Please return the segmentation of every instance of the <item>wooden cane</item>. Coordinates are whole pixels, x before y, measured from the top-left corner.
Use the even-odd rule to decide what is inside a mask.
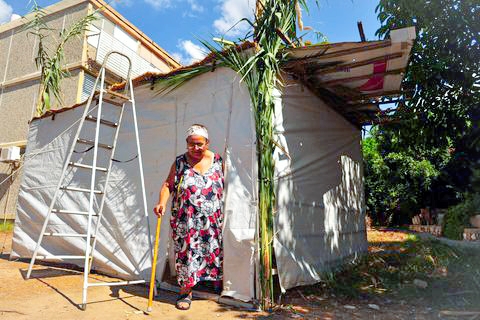
[[[160,235],[161,223],[161,218],[160,216],[157,220],[156,233],[155,238],[154,251],[152,267],[150,284],[149,291],[149,297],[147,309],[147,313],[150,313],[152,310],[153,299],[154,295],[155,281],[155,277],[157,261],[158,249]]]

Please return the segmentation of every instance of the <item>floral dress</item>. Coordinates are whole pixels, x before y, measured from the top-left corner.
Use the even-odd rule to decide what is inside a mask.
[[[175,264],[178,282],[181,287],[192,288],[197,282],[206,280],[213,281],[222,280],[223,245],[222,247],[223,203],[223,194],[224,180],[222,168],[222,158],[215,153],[212,166],[203,175],[194,170],[188,163],[185,154],[176,157],[176,171],[173,198],[171,223],[175,255]]]

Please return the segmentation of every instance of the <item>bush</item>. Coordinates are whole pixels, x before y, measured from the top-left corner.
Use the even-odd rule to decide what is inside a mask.
[[[422,207],[432,204],[424,202],[428,197],[433,182],[439,177],[440,172],[434,164],[424,157],[410,154],[406,152],[385,152],[383,147],[385,143],[379,140],[380,134],[378,129],[371,129],[371,136],[362,140],[362,147],[364,159],[365,186],[366,202],[368,215],[372,218],[374,225],[397,225],[408,224],[412,215]]]
[[[466,196],[464,201],[454,206],[448,208],[447,212],[444,219],[443,225],[444,235],[448,238],[460,240],[462,238],[464,228],[469,225],[469,218],[477,213],[480,209],[480,193],[476,193],[474,194],[470,194]]]

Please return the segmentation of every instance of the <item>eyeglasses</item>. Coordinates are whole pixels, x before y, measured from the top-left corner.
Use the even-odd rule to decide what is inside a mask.
[[[187,148],[189,149],[193,149],[197,148],[198,149],[203,149],[206,145],[206,143],[199,142],[201,143],[187,143]]]

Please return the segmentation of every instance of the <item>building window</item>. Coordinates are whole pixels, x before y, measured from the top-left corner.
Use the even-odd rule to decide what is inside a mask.
[[[83,82],[81,98],[81,101],[85,101],[88,99],[92,92],[96,80],[97,79],[89,74],[85,73]],[[97,84],[97,89],[101,88],[100,87],[100,84],[101,83]]]
[[[86,31],[87,41],[88,44],[96,48],[98,48],[100,37],[100,29],[97,27],[93,25],[90,25],[88,30]]]

